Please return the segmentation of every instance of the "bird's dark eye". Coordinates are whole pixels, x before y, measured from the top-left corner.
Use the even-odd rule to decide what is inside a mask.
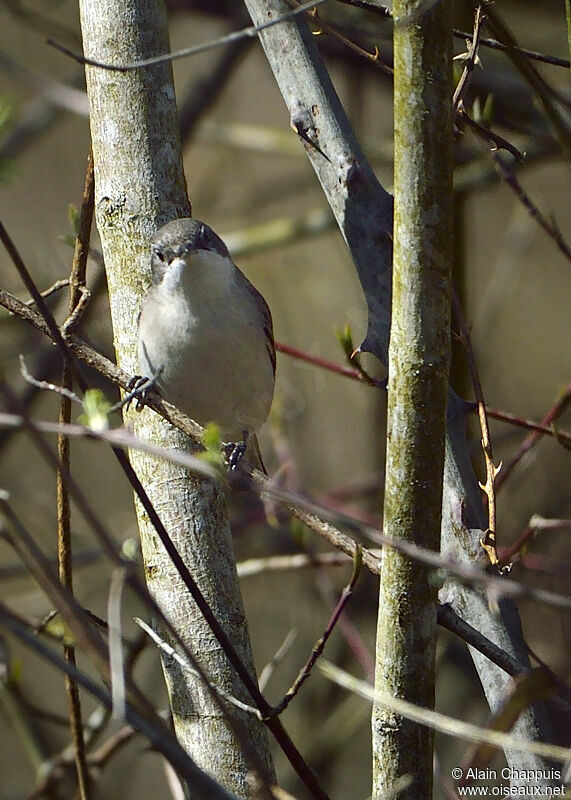
[[[201,247],[206,250],[211,249],[211,243],[209,233],[205,225],[201,224],[198,238],[200,243]]]

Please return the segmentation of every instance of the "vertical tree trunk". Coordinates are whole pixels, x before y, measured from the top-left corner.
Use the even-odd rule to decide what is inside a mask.
[[[395,28],[394,39],[395,210],[392,320],[389,351],[388,423],[384,523],[385,533],[438,551],[440,538],[450,340],[450,287],[452,231],[451,0],[431,4],[425,13],[417,11],[418,3],[401,1],[394,3]],[[434,702],[434,665],[436,630],[435,591],[429,581],[429,569],[396,551],[385,547],[383,554],[378,618],[375,686],[382,691],[432,709]],[[433,732],[376,703],[373,709],[373,798],[385,797],[403,774],[414,778],[409,787],[398,794],[404,799],[432,797]]]
[[[138,309],[150,276],[149,239],[160,226],[171,219],[190,214],[182,165],[171,64],[162,64],[125,73],[105,71],[95,67],[86,67],[96,182],[96,216],[105,259],[117,358],[122,369],[136,373],[136,338]],[[139,453],[131,453],[132,462],[177,549],[242,658],[254,675],[253,658],[238,584],[224,499],[219,485],[190,474],[184,469]],[[162,659],[178,738],[197,763],[237,796],[249,796],[245,773],[252,767],[220,709],[199,680],[180,670],[171,658]],[[85,56],[105,63],[126,64],[170,51],[163,0],[79,0]],[[184,586],[141,507],[137,507],[146,577],[149,589],[211,680],[241,700],[248,701],[241,683]],[[141,415],[130,414],[129,421],[140,437],[171,448],[189,449],[189,439],[147,408]],[[265,726],[255,718],[229,705],[226,711],[242,728],[241,740],[248,743],[272,777],[271,760]]]

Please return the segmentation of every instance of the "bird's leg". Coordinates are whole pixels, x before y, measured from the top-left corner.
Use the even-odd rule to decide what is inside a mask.
[[[137,412],[141,411],[145,404],[145,399],[148,392],[156,386],[162,372],[162,367],[150,378],[138,375],[133,376],[129,382],[128,387],[129,391],[122,401],[119,407],[123,407],[128,408],[132,401],[136,399],[136,404],[135,408]]]
[[[243,457],[247,447],[249,436],[248,430],[243,430],[243,439],[239,442],[231,442],[224,446],[224,450],[225,456],[230,472],[233,472],[237,467]]]

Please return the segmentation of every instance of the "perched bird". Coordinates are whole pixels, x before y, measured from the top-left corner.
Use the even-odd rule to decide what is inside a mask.
[[[213,421],[219,426],[223,442],[252,442],[247,454],[259,452],[254,434],[267,418],[273,397],[275,374],[275,352],[271,314],[264,299],[233,262],[225,244],[209,226],[191,217],[170,221],[158,231],[151,242],[152,286],[143,301],[139,321],[138,359],[140,374],[146,378],[157,377],[157,386],[163,396],[202,426]]]

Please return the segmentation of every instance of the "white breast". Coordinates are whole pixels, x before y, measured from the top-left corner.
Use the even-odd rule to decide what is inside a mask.
[[[266,420],[271,405],[274,382],[273,370],[266,343],[263,316],[243,277],[230,260],[211,252],[201,251],[188,257],[186,262],[178,258],[170,267],[164,281],[149,292],[142,306],[139,328],[139,367],[141,374],[150,377],[162,368],[159,386],[163,395],[202,426],[213,420],[220,426],[223,440],[237,441],[241,439],[244,431],[253,432]]]

